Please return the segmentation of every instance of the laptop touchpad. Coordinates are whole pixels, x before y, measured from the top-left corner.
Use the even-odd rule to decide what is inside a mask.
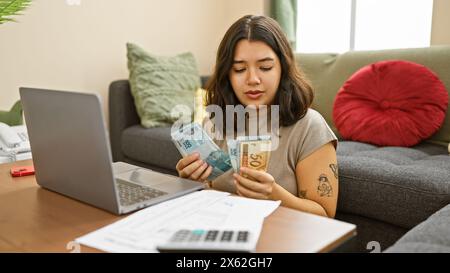
[[[153,186],[164,183],[168,183],[173,182],[173,178],[170,177],[156,172],[150,171],[143,169],[137,169],[132,171],[131,171],[119,176],[124,176],[126,177],[121,177],[133,182],[149,186]]]
[[[183,183],[180,183],[180,181],[177,181],[177,177],[175,177],[155,172],[140,168],[129,172],[123,173],[116,175],[116,177],[132,182],[143,185],[148,186],[159,189],[170,190],[174,190],[178,189],[183,188]]]

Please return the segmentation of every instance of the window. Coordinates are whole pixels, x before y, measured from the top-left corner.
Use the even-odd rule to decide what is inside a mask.
[[[397,48],[425,47],[430,46],[433,0],[311,0],[298,0],[297,52],[343,52],[351,50],[369,50]]]
[[[350,24],[351,0],[298,0],[298,6],[297,45],[297,50],[304,52],[342,52],[349,50],[350,34]]]

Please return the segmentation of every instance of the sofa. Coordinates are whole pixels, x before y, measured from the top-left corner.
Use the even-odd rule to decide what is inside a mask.
[[[314,88],[316,96],[313,108],[320,112],[340,139],[337,150],[340,184],[336,219],[357,224],[357,236],[339,248],[337,252],[367,252],[371,250],[369,245],[375,241],[386,252],[450,251],[450,240],[441,240],[442,244],[434,243],[433,238],[450,238],[450,189],[450,157],[447,148],[448,142],[447,135],[450,131],[449,110],[443,125],[437,133],[413,147],[379,147],[371,144],[341,139],[332,121],[332,105],[337,92],[344,82],[361,67],[377,61],[395,59],[406,60],[425,65],[437,74],[446,87],[450,92],[450,46],[435,46],[426,48],[347,52],[342,54],[297,54],[296,59]],[[109,90],[110,136],[113,160],[131,163],[165,173],[176,174],[175,165],[181,157],[170,138],[170,128],[156,128],[146,129],[141,126],[127,79],[111,82]],[[447,228],[436,228],[434,223],[439,223]],[[208,77],[202,77],[203,84]]]
[[[450,205],[448,205],[432,215],[425,221],[421,223],[408,232],[398,240],[395,244],[384,251],[387,253],[413,253],[417,252],[428,253],[450,253],[450,238],[449,234],[450,222]]]

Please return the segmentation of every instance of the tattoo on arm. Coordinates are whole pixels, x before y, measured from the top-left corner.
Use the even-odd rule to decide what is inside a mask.
[[[338,179],[338,169],[337,164],[329,164],[329,166],[333,173],[336,179]]]
[[[306,195],[307,191],[305,189],[304,191],[300,190],[299,193],[299,197],[302,199],[306,199]]]
[[[331,197],[332,195],[332,188],[327,176],[325,174],[321,174],[318,179],[319,183],[317,189],[317,191],[321,198],[322,197]]]

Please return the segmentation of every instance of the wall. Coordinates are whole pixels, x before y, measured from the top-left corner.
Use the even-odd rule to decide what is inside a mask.
[[[446,44],[450,44],[450,30],[449,32],[450,24],[450,1],[446,0],[434,0],[433,13],[432,31],[431,38],[431,44],[433,45]]]
[[[8,110],[19,97],[18,90],[19,86],[29,86],[98,93],[103,97],[105,114],[107,115],[106,107],[108,86],[112,80],[128,78],[125,42],[135,42],[152,53],[162,55],[171,55],[190,50],[196,57],[201,74],[209,74],[213,67],[217,47],[223,35],[230,24],[244,14],[268,14],[269,0],[135,0],[131,1],[121,0],[81,0],[80,6],[68,6],[65,0],[36,0],[23,16],[15,17],[20,23],[7,23],[0,26],[0,110]],[[450,0],[434,0],[432,44],[450,44]]]
[[[70,6],[63,0],[36,0],[28,10],[24,11],[24,15],[15,17],[20,23],[7,23],[0,26],[0,109],[5,110],[10,108],[15,101],[19,99],[18,87],[26,86],[99,93],[103,100],[104,111],[107,117],[107,95],[109,83],[114,80],[128,78],[125,43],[130,42],[137,43],[149,52],[160,55],[171,55],[190,50],[196,57],[200,74],[209,74],[213,66],[217,47],[225,31],[234,20],[246,13],[264,13],[264,0],[248,0],[244,1],[232,0],[135,0],[131,1],[121,0],[81,0],[81,5]]]

